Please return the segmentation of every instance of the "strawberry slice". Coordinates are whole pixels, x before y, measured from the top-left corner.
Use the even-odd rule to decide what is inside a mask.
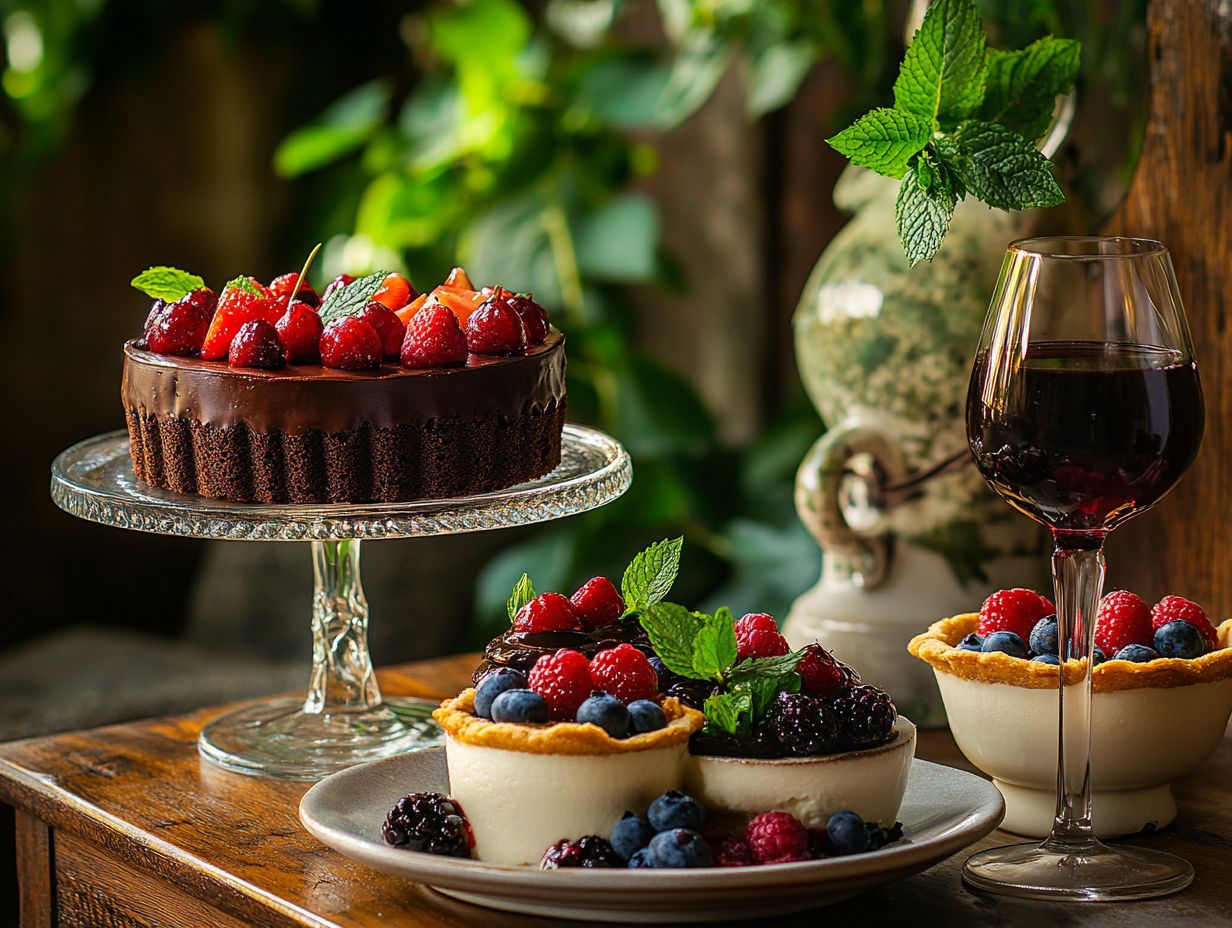
[[[444,282],[444,286],[465,290],[475,290],[475,289],[466,271],[461,267],[454,267]]]
[[[395,314],[403,324],[405,326],[409,325],[411,320],[426,303],[427,303],[430,293],[425,293],[420,295],[404,307],[395,311]]]
[[[202,358],[208,360],[220,360],[226,357],[231,343],[239,329],[248,321],[261,320],[273,323],[277,321],[279,305],[270,292],[256,281],[252,281],[257,292],[253,293],[241,287],[229,285],[223,290],[201,350]]]
[[[472,313],[476,312],[486,299],[484,295],[469,288],[459,288],[446,285],[440,285],[431,292],[430,299],[440,303],[454,312],[458,317],[460,324],[464,329]]]

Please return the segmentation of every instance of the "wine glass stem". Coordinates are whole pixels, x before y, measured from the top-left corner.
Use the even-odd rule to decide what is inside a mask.
[[[1087,548],[1055,547],[1052,562],[1058,621],[1060,656],[1079,660],[1081,678],[1076,683],[1071,676],[1067,687],[1065,673],[1059,674],[1059,725],[1057,807],[1052,833],[1043,847],[1063,853],[1074,853],[1092,845],[1090,762],[1092,679],[1095,622],[1104,580],[1105,566],[1102,544]]]
[[[381,698],[368,647],[368,609],[360,577],[360,540],[312,541],[312,550],[315,585],[312,618],[313,662],[309,688],[303,711],[309,714],[368,710],[380,705]]]

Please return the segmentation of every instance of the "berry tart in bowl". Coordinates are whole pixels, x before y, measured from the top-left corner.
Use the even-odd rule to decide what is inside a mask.
[[[1221,742],[1232,710],[1232,619],[1215,628],[1200,605],[1172,594],[1151,607],[1131,591],[1112,591],[1102,599],[1096,620],[1093,677],[1091,772],[1096,834],[1104,838],[1168,826],[1178,814],[1170,784],[1202,763]],[[991,776],[1006,799],[1005,829],[1028,836],[1049,835],[1055,811],[1057,691],[1062,671],[1068,687],[1080,683],[1083,667],[1077,659],[1061,661],[1056,613],[1050,600],[1030,590],[1016,589],[994,592],[977,612],[940,620],[910,642],[910,652],[933,666],[954,738],[970,762]]]
[[[138,275],[133,285],[155,299],[140,337],[125,344],[122,390],[134,475],[148,483],[174,492],[240,502],[279,503],[401,502],[490,492],[542,476],[559,464],[566,403],[564,338],[533,299],[497,287],[475,290],[461,268],[432,290],[419,295],[402,274],[379,272],[356,279],[341,275],[320,295],[297,274],[284,274],[266,285],[248,276],[235,277],[216,294],[201,278],[173,268],[157,267]]]

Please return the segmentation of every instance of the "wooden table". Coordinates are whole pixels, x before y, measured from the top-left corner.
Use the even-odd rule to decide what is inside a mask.
[[[246,924],[338,928],[380,925],[530,927],[541,920],[473,907],[356,864],[321,845],[300,827],[296,809],[307,784],[241,776],[217,770],[198,758],[195,739],[202,724],[222,709],[13,743],[0,747],[0,799],[15,807],[22,920],[24,928],[59,926],[232,928]],[[1232,807],[1227,790],[1232,773],[1232,742],[1226,739],[1215,758],[1180,788],[1181,820],[1163,834],[1139,841],[1186,856],[1197,868],[1197,882],[1190,890],[1171,899],[1127,905],[1066,906],[973,895],[961,888],[958,871],[962,855],[892,886],[873,890],[826,911],[826,922],[837,925],[1058,926],[1083,925],[1129,927],[1232,924]],[[476,659],[466,656],[418,663],[381,672],[381,687],[390,694],[439,698],[462,688]],[[920,738],[921,757],[967,767],[947,733],[929,731]],[[818,925],[820,916],[815,912],[782,919],[784,925]],[[980,847],[1010,840],[998,831]]]

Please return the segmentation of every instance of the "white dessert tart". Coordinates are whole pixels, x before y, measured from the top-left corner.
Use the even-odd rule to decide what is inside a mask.
[[[670,697],[662,702],[667,724],[663,729],[616,740],[595,725],[564,722],[548,724],[498,723],[474,716],[474,690],[469,688],[437,709],[433,715],[446,733],[446,751],[451,797],[460,804],[471,825],[475,840],[474,855],[479,859],[498,864],[537,865],[545,849],[561,839],[574,840],[588,834],[606,835],[625,811],[643,812],[654,798],[683,784],[688,737],[702,726],[703,715]]]
[[[1110,660],[1093,668],[1091,769],[1095,833],[1102,837],[1135,833],[1149,827],[1162,827],[1174,821],[1177,810],[1169,783],[1191,772],[1220,745],[1232,708],[1232,623],[1229,619],[1218,628],[1218,649],[1193,660],[1162,658],[1146,663]],[[1055,815],[1059,667],[1010,657],[1006,654],[965,651],[954,646],[977,627],[978,615],[973,613],[941,620],[910,642],[910,652],[933,666],[955,741],[972,764],[991,776],[1005,797],[1007,812],[1002,828],[1026,836],[1047,836]],[[1078,685],[1083,667],[1073,659],[1066,666],[1067,686]]]
[[[895,823],[905,790],[916,743],[916,726],[900,715],[895,726],[895,737],[889,743],[869,749],[815,757],[753,758],[690,754],[686,775],[686,790],[709,810],[750,817],[769,810],[788,811],[807,827],[824,827],[832,813],[843,810],[856,812],[862,819],[889,827]]]

